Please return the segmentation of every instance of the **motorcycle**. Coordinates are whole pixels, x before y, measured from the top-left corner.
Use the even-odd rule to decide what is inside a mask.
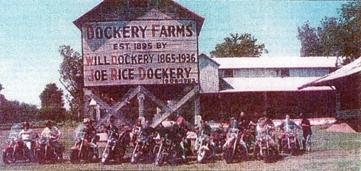
[[[57,150],[52,144],[53,141],[57,141],[59,137],[50,137],[52,138],[46,137],[40,137],[37,142],[37,143],[35,151],[35,155],[37,159],[40,164],[47,163],[45,162],[49,161],[52,163],[56,162],[57,161],[61,161],[63,158],[63,153],[62,155],[63,149],[57,149],[60,151],[57,151]]]
[[[202,133],[197,137],[196,141],[197,145],[196,144],[197,156],[197,162],[199,163],[203,163],[214,158],[215,156],[215,148],[214,144],[211,139],[211,137],[206,134]]]
[[[238,159],[237,156],[241,157],[240,159],[246,160],[248,157],[248,151],[247,146],[243,139],[244,134],[238,129],[236,128],[231,128],[228,132],[226,141],[223,147],[223,159],[224,159],[226,163],[231,163],[235,160],[233,159]]]
[[[99,137],[100,136],[96,136],[90,141],[84,136],[86,136],[84,132],[81,131],[82,129],[78,127],[76,133],[76,139],[75,143],[71,148],[71,152],[70,159],[71,163],[77,163],[81,161],[82,160],[89,162],[96,160],[99,158],[98,147],[95,143]]]
[[[132,153],[131,159],[131,163],[134,164],[139,162],[139,160],[143,160],[152,161],[154,158],[154,153],[155,155],[156,151],[154,151],[155,140],[153,139],[153,135],[147,135],[145,131],[143,130],[141,130],[135,142],[135,144],[136,144]]]
[[[297,129],[292,129],[289,131],[285,132],[284,136],[282,136],[281,143],[281,147],[282,151],[286,151],[284,152],[289,153],[292,155],[296,155],[299,151],[300,149],[299,140],[298,136],[299,137]]]
[[[23,141],[19,136],[19,134],[21,130],[21,124],[14,124],[11,128],[7,139],[7,143],[6,143],[4,148],[3,149],[2,157],[4,164],[10,164],[20,160],[21,161],[26,161],[26,162],[35,160],[34,156],[34,152],[35,142],[33,141]],[[37,134],[34,134],[32,138],[33,140],[37,138]]]
[[[221,153],[223,148],[223,146],[226,141],[226,135],[223,129],[219,128],[215,128],[213,131],[212,129],[211,138],[214,144],[216,153]]]
[[[255,151],[256,157],[259,156],[265,161],[263,162],[271,162],[278,154],[278,152],[276,148],[272,147],[273,144],[270,142],[274,142],[271,132],[271,128],[270,126],[266,126],[266,130],[258,135],[258,137],[255,144]]]
[[[107,143],[103,152],[102,155],[101,163],[103,164],[107,164],[111,159],[120,161],[118,162],[122,161],[123,158],[125,154],[127,145],[130,143],[130,132],[131,130],[127,127],[126,127],[121,130],[121,132],[117,136],[115,135],[116,133],[112,131],[108,136],[108,138]]]
[[[177,152],[176,149],[176,145],[168,136],[168,134],[164,135],[160,135],[160,136],[155,147],[154,151],[156,151],[156,154],[154,163],[156,166],[160,166],[166,161],[168,161],[172,165],[176,163]]]

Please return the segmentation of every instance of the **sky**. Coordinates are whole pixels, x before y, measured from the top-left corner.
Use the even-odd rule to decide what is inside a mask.
[[[59,1],[51,0],[0,0],[0,82],[4,88],[1,92],[8,100],[15,100],[40,106],[40,100],[39,96],[47,83],[56,83],[59,87],[63,88],[59,81],[60,76],[58,70],[62,59],[58,51],[59,45],[69,45],[80,52],[81,46],[80,31],[72,22],[102,1],[100,0],[63,0]],[[200,53],[209,54],[217,44],[222,42],[225,37],[232,33],[251,33],[260,43],[264,43],[269,53],[264,57],[298,56],[301,46],[297,36],[297,27],[307,21],[314,26],[320,25],[320,20],[326,16],[337,16],[340,8],[344,1],[324,1],[256,0],[250,1],[246,0],[175,0],[180,4],[205,18],[204,24],[199,37],[199,45]]]

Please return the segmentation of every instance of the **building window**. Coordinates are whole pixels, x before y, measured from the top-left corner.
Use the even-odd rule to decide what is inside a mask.
[[[282,69],[280,70],[281,74],[281,77],[289,77],[290,76],[289,69]]]
[[[224,77],[233,77],[233,70],[231,69],[227,69],[229,70],[224,70]]]

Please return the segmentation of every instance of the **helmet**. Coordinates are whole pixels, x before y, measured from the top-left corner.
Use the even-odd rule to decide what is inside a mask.
[[[84,124],[90,123],[92,121],[88,118],[84,118],[83,121]]]

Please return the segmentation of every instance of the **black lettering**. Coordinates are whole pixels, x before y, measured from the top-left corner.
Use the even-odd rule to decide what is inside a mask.
[[[123,38],[128,38],[130,37],[129,33],[130,35],[130,29],[129,31],[130,27],[128,26],[124,26],[123,29]]]
[[[121,38],[121,32],[120,34],[121,28],[122,27],[115,28],[117,27],[113,27],[113,38]]]
[[[168,31],[169,37],[174,36],[172,37],[176,37],[175,34],[175,26],[168,26]]]
[[[183,75],[183,69],[181,68],[177,68],[177,78],[184,78]]]
[[[163,68],[162,71],[163,78],[169,78],[168,73],[167,74],[168,69],[167,68]]]
[[[167,28],[166,30],[165,26],[162,26],[161,30],[160,35],[159,37],[163,37],[164,35],[164,37],[168,37],[167,32]]]
[[[95,34],[97,39],[102,39],[103,37],[103,31],[101,27],[97,27],[95,30]]]
[[[185,30],[184,25],[177,25],[176,33],[177,31],[176,35],[177,33],[177,37],[181,36],[184,37],[185,35]]]
[[[186,25],[186,29],[188,33],[186,36],[188,37],[192,37],[193,35],[192,29],[192,25],[188,25],[187,27]]]
[[[132,26],[131,29],[132,34],[132,38],[138,37],[137,38],[139,37],[138,33],[139,29],[137,26]]]
[[[185,74],[186,74],[186,78],[189,78],[190,76],[191,68],[184,68]]]
[[[153,79],[153,70],[152,69],[148,69],[147,71],[147,75],[148,79]]]
[[[102,76],[101,79],[103,81],[107,80],[107,70],[102,70],[101,73]]]
[[[110,27],[106,27],[104,30],[104,37],[108,39],[111,39],[112,38],[111,29],[113,28]]]
[[[94,31],[93,27],[89,26],[87,29],[87,39],[89,40],[94,38]]]
[[[134,78],[134,68],[128,69],[129,71],[128,70],[129,74],[129,78],[130,80],[134,80],[135,76]]]
[[[175,79],[176,77],[176,75],[175,68],[171,68],[169,69],[170,73],[171,74],[169,74],[171,79]]]
[[[162,78],[161,73],[161,69],[157,68],[158,69],[155,69],[154,73],[155,71],[155,78],[157,79],[161,79]]]
[[[146,33],[147,26],[144,27],[140,26],[139,26],[139,28],[142,34],[142,38],[145,38],[145,31]]]

